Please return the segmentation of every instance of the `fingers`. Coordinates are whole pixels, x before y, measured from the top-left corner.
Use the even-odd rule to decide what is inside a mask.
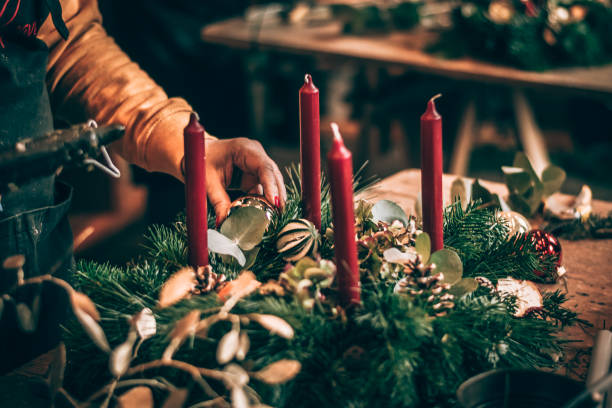
[[[256,183],[263,185],[264,195],[269,202],[278,207],[283,208],[286,201],[287,195],[282,175],[277,165],[267,154],[259,142],[242,138],[235,141],[240,146],[237,150],[237,157],[235,157],[235,164],[245,172],[256,177]]]
[[[257,184],[247,192],[250,194],[263,195],[263,187],[261,184]]]
[[[206,181],[208,198],[215,211],[216,217],[216,226],[218,227],[227,216],[231,203],[230,199],[225,189],[217,172],[213,171],[207,172],[207,177]]]

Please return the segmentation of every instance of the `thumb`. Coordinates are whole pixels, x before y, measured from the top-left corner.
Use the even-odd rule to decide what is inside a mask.
[[[231,201],[217,173],[215,172],[211,172],[206,176],[208,176],[206,181],[208,198],[215,211],[216,217],[216,226],[218,227],[220,224],[226,217],[230,207]]]

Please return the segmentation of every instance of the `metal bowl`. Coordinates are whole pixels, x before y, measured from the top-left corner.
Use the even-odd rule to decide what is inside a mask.
[[[574,397],[584,390],[584,384],[563,376],[551,373],[533,370],[509,369],[488,371],[471,378],[461,384],[457,391],[458,400],[463,408],[560,408]],[[595,407],[593,403],[587,401],[579,407]]]

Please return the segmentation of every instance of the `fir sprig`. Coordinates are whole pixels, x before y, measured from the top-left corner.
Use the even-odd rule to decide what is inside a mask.
[[[296,334],[290,341],[249,326],[250,350],[247,364],[252,371],[280,358],[298,359],[303,365],[300,374],[291,383],[272,387],[254,381],[249,385],[270,405],[282,407],[454,406],[454,391],[461,382],[474,374],[496,367],[553,367],[556,361],[550,356],[561,351],[564,341],[556,336],[563,326],[577,321],[577,316],[561,306],[566,297],[556,292],[545,295],[543,312],[522,318],[513,317],[511,306],[492,292],[480,290],[456,299],[454,308],[445,316],[432,317],[423,305],[407,296],[394,293],[393,284],[368,271],[362,278],[362,307],[350,312],[347,318],[333,318],[314,309],[306,311],[294,297],[263,296],[256,293],[240,301],[231,312],[239,314],[262,313],[279,316],[291,324]],[[148,235],[148,254],[144,259],[121,267],[82,261],[78,264],[77,286],[97,303],[102,317],[101,324],[112,348],[123,342],[129,327],[126,319],[146,306],[153,310],[158,326],[158,334],[143,344],[137,360],[143,362],[160,358],[169,341],[168,334],[178,320],[196,308],[205,316],[218,313],[221,303],[215,292],[190,298],[163,309],[156,307],[160,288],[170,275],[186,264],[186,237],[183,217],[172,226],[152,228]],[[464,265],[463,277],[486,276],[493,280],[510,275],[520,279],[534,278],[533,271],[553,261],[540,259],[528,242],[508,238],[508,230],[492,212],[472,203],[464,211],[458,203],[451,206],[445,212],[445,245],[459,253]],[[68,386],[83,393],[108,381],[108,355],[98,352],[77,324],[71,322],[66,329],[66,340],[69,350]],[[299,170],[289,169],[288,198],[284,212],[274,217],[263,239],[253,270],[260,281],[278,277],[285,265],[275,249],[275,235],[292,219],[302,217]],[[196,338],[186,342],[175,357],[204,367],[217,367],[215,352],[217,342],[227,328],[220,324],[211,330],[206,340]],[[331,213],[328,181],[322,178],[322,228],[331,227]],[[224,263],[220,257],[210,256],[213,271],[232,277],[237,273],[236,265]],[[162,377],[176,384],[184,384],[190,379],[172,370],[161,369],[148,374]],[[324,240],[321,255],[332,258],[331,241]],[[368,185],[355,176],[355,190]],[[214,215],[209,215],[209,226],[214,227]]]

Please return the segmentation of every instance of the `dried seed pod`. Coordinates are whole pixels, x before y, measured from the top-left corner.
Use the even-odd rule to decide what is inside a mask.
[[[289,339],[293,338],[294,334],[293,328],[283,319],[277,316],[268,314],[250,314],[249,317],[251,320],[255,321],[263,327],[268,330],[273,334],[276,334],[284,338]]]
[[[247,333],[243,331],[243,332],[240,333],[239,342],[238,348],[235,356],[238,361],[241,361],[245,359],[246,355],[247,354],[250,347],[250,340]]]
[[[238,350],[239,344],[239,331],[232,329],[222,337],[218,345],[217,349],[216,356],[218,363],[222,365],[226,364],[234,358]]]
[[[292,262],[301,259],[311,253],[317,253],[320,237],[318,231],[312,222],[305,219],[300,219],[289,222],[280,232],[277,237],[276,247],[279,254],[287,261]]]

